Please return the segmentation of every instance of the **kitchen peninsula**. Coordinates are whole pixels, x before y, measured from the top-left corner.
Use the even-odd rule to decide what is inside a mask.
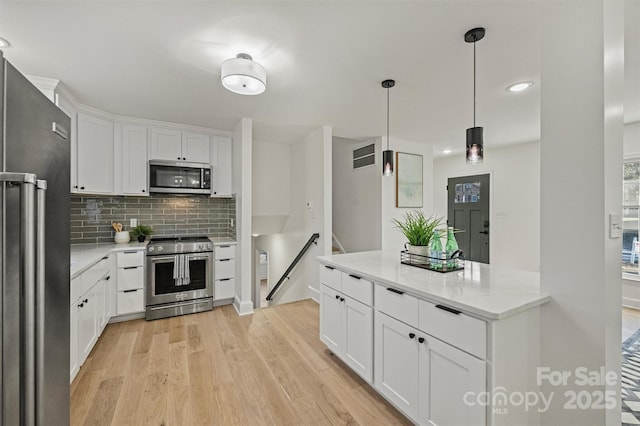
[[[488,425],[539,424],[538,407],[527,406],[518,400],[509,400],[510,395],[519,395],[536,390],[536,370],[539,365],[539,324],[540,306],[550,299],[539,290],[539,274],[465,261],[465,269],[457,272],[439,273],[400,263],[400,253],[374,251],[319,257],[320,305],[320,337],[327,347],[410,419],[419,424],[453,425],[458,424]]]

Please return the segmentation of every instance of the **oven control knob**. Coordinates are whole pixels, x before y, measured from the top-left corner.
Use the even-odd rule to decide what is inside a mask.
[[[207,245],[206,243],[206,248],[208,249],[212,249],[212,245],[213,244],[209,243]]]
[[[148,247],[148,252],[153,252],[154,251],[154,247]]]
[[[159,252],[163,251],[163,247],[161,246],[160,245],[157,249],[158,253]]]

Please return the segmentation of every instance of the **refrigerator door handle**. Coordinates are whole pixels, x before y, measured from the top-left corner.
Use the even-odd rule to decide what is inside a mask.
[[[44,395],[45,385],[44,381],[45,361],[45,280],[46,275],[45,264],[45,218],[46,206],[45,202],[46,196],[47,184],[47,180],[37,180],[36,185],[36,267],[35,297],[36,307],[35,317],[36,323],[35,346],[35,391],[36,425],[44,425],[49,422],[44,417],[45,411],[37,408],[45,406],[44,405],[46,395]]]
[[[36,407],[35,395],[36,391],[35,355],[36,323],[35,305],[36,301],[35,293],[36,275],[36,246],[35,190],[37,178],[35,174],[29,173],[0,172],[0,181],[20,185],[20,209],[21,233],[22,289],[24,300],[22,318],[22,332],[24,337],[22,349],[23,381],[23,393],[22,398],[23,404],[23,416],[21,424],[28,425],[35,425]]]

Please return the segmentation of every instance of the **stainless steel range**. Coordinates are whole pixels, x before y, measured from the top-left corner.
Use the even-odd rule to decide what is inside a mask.
[[[153,238],[147,246],[146,255],[147,276],[146,299],[146,319],[150,320],[210,310],[213,308],[213,244],[205,235],[195,237],[183,237]]]

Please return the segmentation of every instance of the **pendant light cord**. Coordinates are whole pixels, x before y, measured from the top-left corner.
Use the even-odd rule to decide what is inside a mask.
[[[387,88],[387,150],[389,150],[389,95],[389,88]]]
[[[473,108],[473,126],[476,127],[476,41],[474,41],[473,46],[473,50],[474,54],[473,61],[474,62],[473,67],[473,97],[474,101]]]

